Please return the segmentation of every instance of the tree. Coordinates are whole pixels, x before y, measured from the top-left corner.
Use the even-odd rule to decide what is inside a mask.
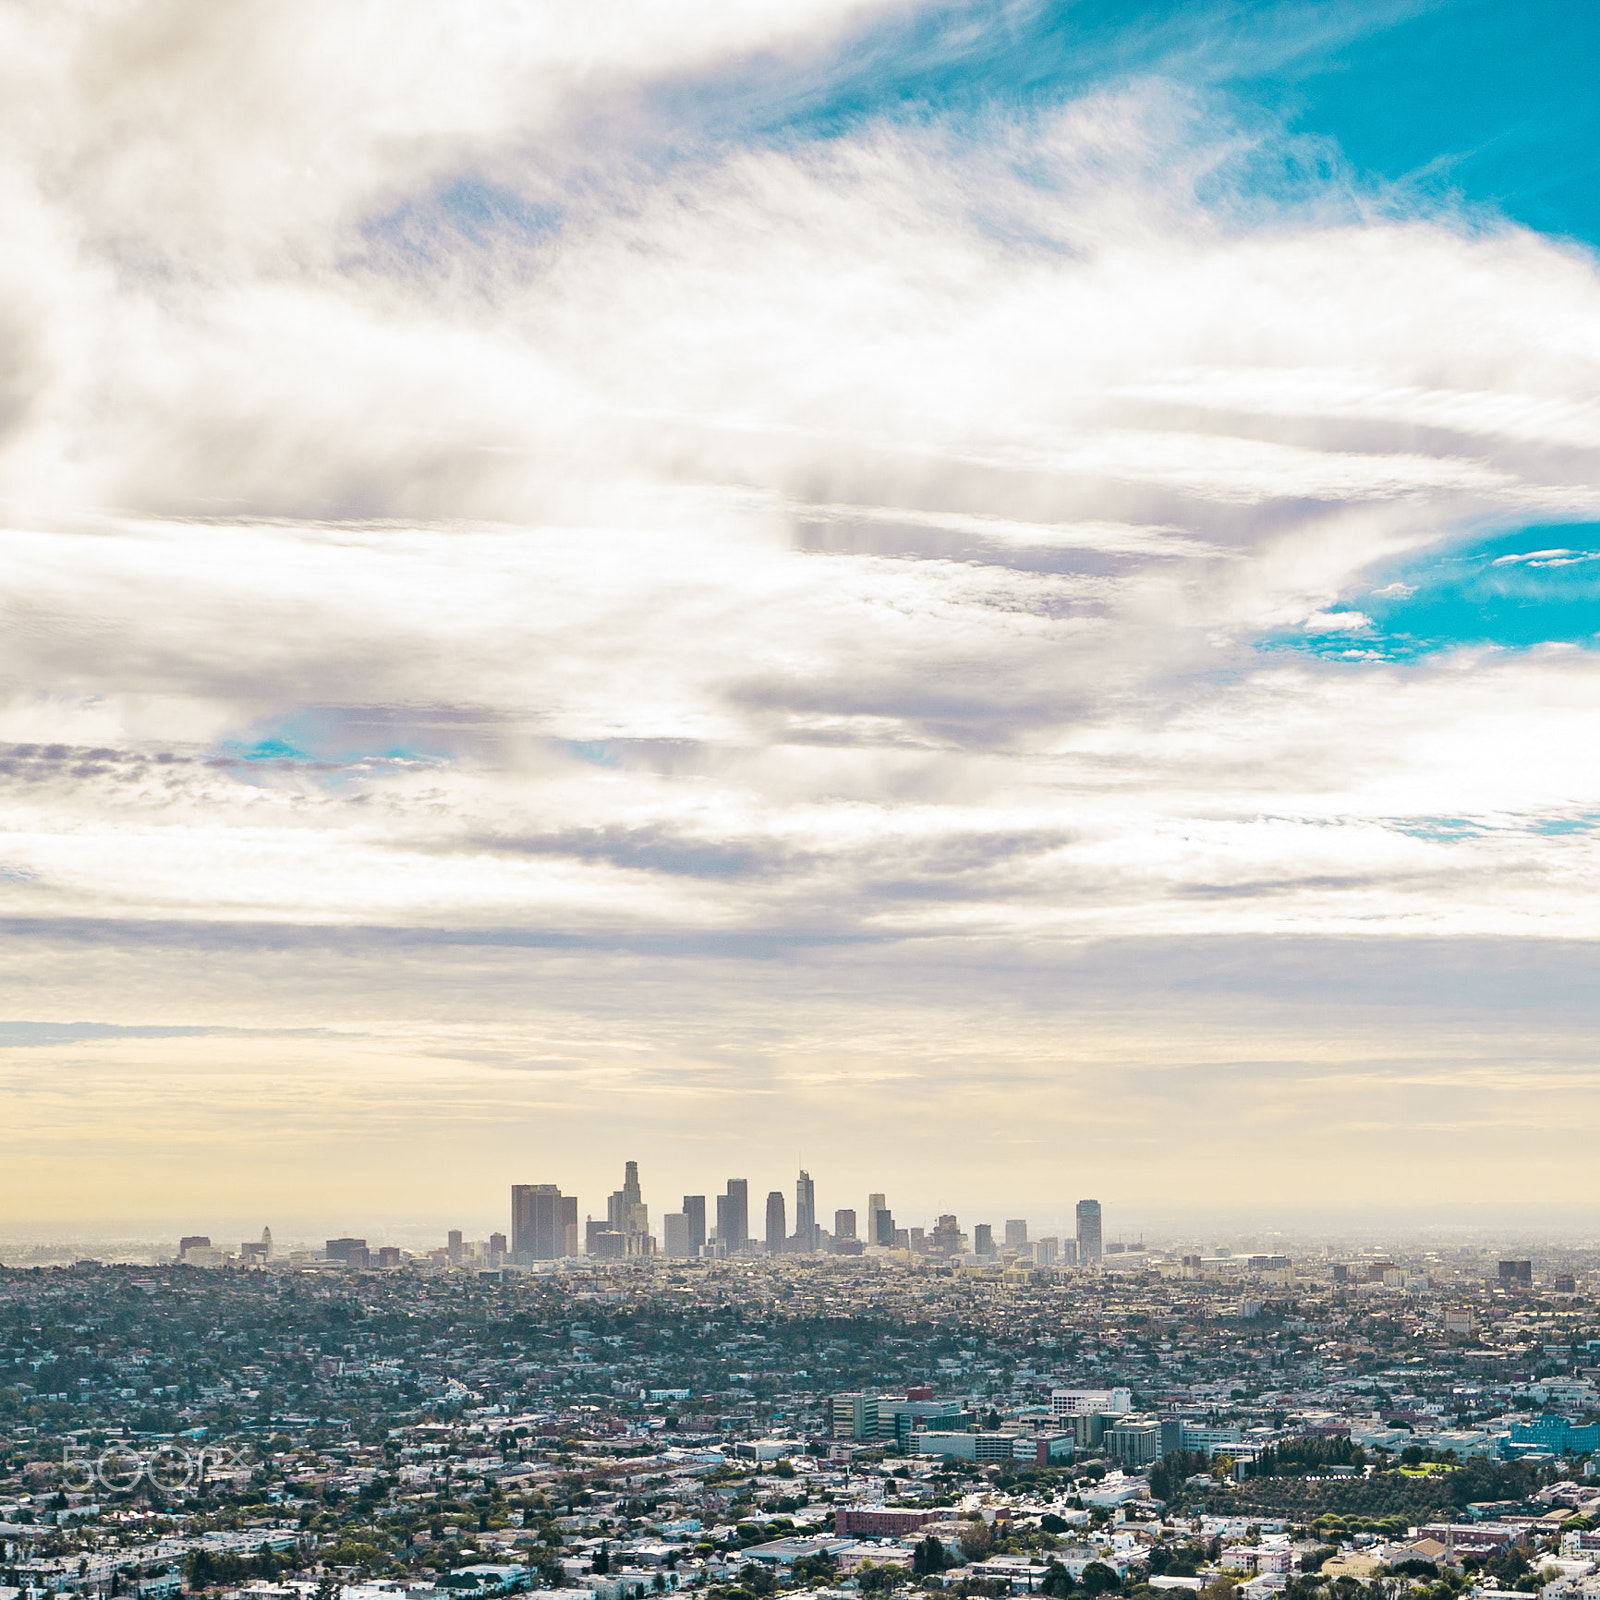
[[[592,1574],[603,1575],[609,1573],[610,1563],[608,1545],[603,1541],[593,1555],[591,1565]]]
[[[752,1562],[744,1565],[739,1572],[739,1583],[746,1591],[755,1596],[762,1597],[771,1594],[776,1585],[773,1574],[765,1567]]]
[[[919,1577],[943,1573],[949,1563],[943,1544],[935,1535],[929,1534],[914,1547],[912,1567],[913,1573]]]
[[[864,1562],[858,1573],[858,1583],[862,1594],[880,1593],[887,1594],[900,1585],[905,1579],[905,1569],[897,1563],[887,1563],[880,1567]]]
[[[1071,1575],[1059,1561],[1051,1560],[1047,1567],[1046,1574],[1041,1584],[1040,1593],[1055,1600],[1071,1595],[1077,1586]]]
[[[800,1556],[793,1564],[791,1570],[796,1582],[808,1584],[815,1580],[830,1582],[837,1570],[837,1562],[832,1554],[824,1549],[807,1556]]]
[[[1180,1449],[1167,1453],[1150,1471],[1149,1479],[1151,1496],[1168,1502],[1177,1495],[1190,1475],[1205,1468],[1205,1458],[1201,1453]]]
[[[968,1561],[980,1561],[986,1557],[992,1545],[993,1537],[990,1525],[979,1516],[965,1524],[959,1536],[961,1551]]]

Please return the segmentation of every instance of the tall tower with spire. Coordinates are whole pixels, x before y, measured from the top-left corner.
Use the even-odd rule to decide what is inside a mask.
[[[653,1254],[654,1243],[649,1234],[648,1207],[643,1203],[637,1161],[625,1162],[624,1186],[608,1198],[608,1230],[623,1235],[623,1252],[629,1256]]]
[[[795,1233],[798,1248],[803,1251],[815,1250],[819,1244],[815,1207],[814,1183],[808,1172],[801,1168],[796,1184]]]

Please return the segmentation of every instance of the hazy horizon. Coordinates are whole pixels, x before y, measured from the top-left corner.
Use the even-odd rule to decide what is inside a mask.
[[[1386,1250],[1442,1253],[1444,1266],[1518,1251],[1600,1252],[1600,1207],[1570,1215],[1539,1205],[1436,1208],[1432,1211],[1360,1206],[1311,1214],[1237,1208],[1155,1212],[1149,1228],[1117,1228],[1120,1207],[1105,1207],[1106,1243],[1143,1244],[1152,1252],[1194,1247],[1210,1251],[1290,1253],[1303,1263]],[[26,1229],[0,1226],[0,1264],[19,1265],[13,1254],[35,1248],[88,1251],[99,1258],[114,1259],[118,1252],[175,1251],[179,1238],[202,1233],[218,1248],[235,1251],[242,1241],[259,1239],[263,1225],[271,1228],[275,1255],[302,1250],[320,1251],[328,1237],[363,1236],[374,1249],[381,1243],[416,1250],[442,1247],[450,1229],[460,1229],[469,1241],[509,1232],[509,1207],[504,1215],[409,1219],[392,1216],[251,1219],[202,1215],[180,1221],[148,1219],[114,1227],[93,1222],[41,1221]],[[1030,1239],[1075,1237],[1070,1207],[1064,1218],[1027,1217]],[[990,1222],[998,1243],[1014,1210],[1003,1213],[979,1207],[956,1211],[962,1228],[969,1233],[974,1223]],[[897,1207],[890,1195],[897,1226],[931,1227],[935,1213]],[[670,1205],[651,1205],[651,1226],[659,1241],[662,1213],[677,1209],[676,1196]],[[766,1196],[750,1189],[755,1235],[760,1233],[759,1204]],[[823,1227],[830,1227],[834,1206],[820,1212]],[[793,1215],[792,1187],[785,1198]],[[597,1196],[602,1220],[605,1197]]]

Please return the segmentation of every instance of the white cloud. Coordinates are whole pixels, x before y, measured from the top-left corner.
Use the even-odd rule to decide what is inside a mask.
[[[1322,612],[1314,613],[1306,619],[1303,625],[1307,633],[1318,635],[1342,632],[1354,633],[1367,631],[1373,626],[1371,618],[1361,612],[1350,611],[1333,613]]]
[[[587,9],[492,9],[465,30],[422,8],[200,7],[167,3],[7,13],[0,485],[8,509],[0,596],[0,912],[42,931],[83,922],[337,929],[350,938],[505,930],[699,959],[793,940],[860,946],[859,1006],[894,986],[901,946],[1005,947],[1036,1004],[1056,1003],[1046,965],[1082,939],[1593,937],[1596,671],[1584,652],[1473,652],[1414,667],[1320,663],[1257,650],[1260,636],[1298,630],[1363,649],[1376,625],[1352,608],[1383,562],[1473,528],[1594,512],[1600,286],[1589,257],[1522,232],[1300,215],[1244,225],[1196,202],[1195,178],[1222,172],[1241,135],[1153,84],[1007,125],[861,129],[831,142],[739,142],[691,127],[670,160],[641,133],[651,86],[687,81],[705,98],[741,53],[816,46],[867,8],[630,7],[600,30]],[[336,1026],[360,983],[304,1004],[317,1026]],[[739,1037],[800,1024],[768,995]],[[429,1050],[447,1033],[436,996],[409,1024]],[[741,981],[719,966],[693,1004],[733,1003]],[[913,1023],[860,1055],[887,1071]],[[95,992],[112,1012],[135,997],[122,978]],[[1554,542],[1526,565],[1588,559]],[[859,1025],[830,1012],[828,1052]],[[1015,1051],[1045,1048],[1018,1022]]]

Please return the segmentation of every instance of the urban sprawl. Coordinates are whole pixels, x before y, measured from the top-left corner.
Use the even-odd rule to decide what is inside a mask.
[[[755,1230],[744,1179],[712,1198],[687,1195],[654,1234],[633,1162],[600,1221],[551,1184],[514,1187],[508,1233],[419,1252],[343,1236],[318,1249],[275,1250],[270,1232],[233,1250],[194,1235],[158,1263],[0,1267],[0,1600],[201,1594],[249,1600],[475,1600],[533,1590],[573,1600],[645,1600],[688,1589],[710,1600],[759,1600],[784,1591],[837,1600],[910,1593],[1244,1600],[1600,1599],[1600,1312],[1594,1300],[1600,1250],[1556,1246],[1524,1256],[1457,1246],[1284,1253],[1200,1243],[1157,1249],[1105,1240],[1099,1204],[1079,1202],[1074,1236],[1031,1237],[1027,1221],[903,1227],[881,1195],[821,1226],[810,1177],[771,1195]]]

